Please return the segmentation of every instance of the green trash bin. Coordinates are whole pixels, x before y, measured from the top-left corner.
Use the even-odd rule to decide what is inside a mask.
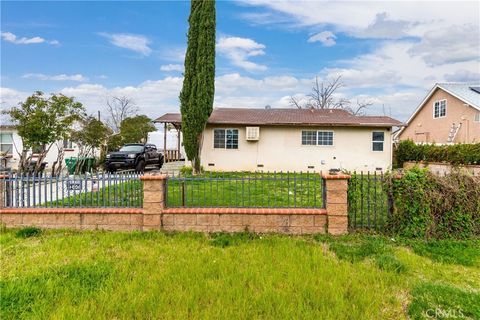
[[[95,158],[89,157],[86,158],[80,158],[85,161],[84,162],[82,170],[82,173],[88,172],[92,172],[93,167],[95,162]]]
[[[75,157],[69,157],[71,158],[66,158],[65,161],[67,168],[68,173],[71,175],[75,173],[75,166],[76,168],[77,158]]]
[[[74,157],[69,157],[71,158],[66,158],[65,161],[68,171],[69,174],[74,174],[77,163],[77,161],[83,161],[82,169],[81,167],[79,173],[91,172],[93,168],[95,162],[95,158],[89,157],[84,157],[80,158]]]

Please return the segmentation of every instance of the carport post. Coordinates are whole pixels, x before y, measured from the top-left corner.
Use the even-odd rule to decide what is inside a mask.
[[[166,149],[167,133],[167,123],[164,123],[164,149],[163,147],[164,151],[164,162],[168,162],[167,160]]]
[[[177,129],[177,159],[176,159],[177,161],[180,160],[181,156],[180,158],[180,126],[178,126]]]

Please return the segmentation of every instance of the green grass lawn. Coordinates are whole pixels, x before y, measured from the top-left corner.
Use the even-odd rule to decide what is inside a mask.
[[[130,319],[134,318],[155,319],[354,319],[425,319],[434,312],[438,319],[447,319],[460,314],[466,319],[480,319],[480,240],[435,242],[395,240],[377,236],[353,235],[335,238],[326,236],[304,236],[256,235],[245,233],[235,235],[183,233],[170,234],[161,232],[131,233],[92,231],[84,232],[67,230],[41,231],[34,229],[2,231],[1,240],[0,319]]]
[[[296,207],[318,208],[322,207],[322,181],[319,173],[258,173],[236,172],[224,173],[213,172],[193,177],[190,175],[168,179],[167,188],[167,205],[171,207]],[[143,185],[139,179],[104,187],[100,187],[98,191],[86,192],[78,192],[60,200],[46,203],[41,206],[54,206],[74,207],[81,205],[87,207],[142,207]]]
[[[191,207],[279,207],[322,207],[322,183],[320,174],[316,173],[265,173],[231,172],[226,173],[214,172],[208,172],[203,175],[193,177],[187,176],[180,179],[169,179],[168,184],[168,205],[172,207],[186,206]]]
[[[97,191],[82,191],[70,192],[70,195],[58,200],[44,203],[40,206],[45,207],[127,207],[142,207],[143,201],[143,183],[139,180],[129,180],[131,181],[119,182],[115,182],[112,181],[110,186],[101,184]]]

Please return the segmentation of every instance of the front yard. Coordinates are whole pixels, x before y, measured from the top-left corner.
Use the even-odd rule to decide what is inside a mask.
[[[199,176],[183,175],[179,177],[170,177],[167,182],[167,206],[172,207],[297,207],[318,208],[322,207],[322,181],[319,173],[259,173],[237,172],[209,172]],[[139,179],[126,180],[112,178],[112,180],[107,182],[99,180],[99,187],[96,191],[90,190],[86,191],[82,190],[67,193],[63,192],[64,197],[54,201],[44,202],[41,206],[48,207],[52,206],[71,207],[81,206],[88,207],[142,207],[143,185]]]
[[[43,231],[38,233],[5,229],[0,236],[1,251],[0,319],[57,318],[87,319],[94,318],[121,319],[139,318],[156,319],[186,318],[247,319],[255,318],[284,319],[304,318],[313,319],[353,319],[452,318],[480,319],[480,240],[429,242],[386,238],[377,236],[353,235],[335,238],[324,236],[293,237],[276,235],[259,236],[247,233],[232,235],[221,234],[207,235],[192,233],[175,234],[161,233],[80,232],[67,230]]]

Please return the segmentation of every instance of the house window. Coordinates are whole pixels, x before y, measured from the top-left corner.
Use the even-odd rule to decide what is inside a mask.
[[[238,130],[236,129],[214,129],[214,148],[229,149],[238,149]]]
[[[375,151],[383,151],[384,149],[384,132],[373,132],[372,135],[372,150]]]
[[[479,112],[475,114],[474,118],[474,122],[480,122],[480,112]]]
[[[329,146],[333,146],[333,131],[316,131],[311,130],[307,131],[302,131],[302,145],[312,145]]]
[[[318,145],[328,146],[332,146],[333,144],[333,132],[331,131],[319,131],[317,132],[318,136]]]
[[[317,143],[317,132],[315,131],[302,131],[302,145],[316,145]]]
[[[2,154],[4,153],[8,155],[11,155],[13,152],[13,134],[11,133],[1,133],[0,136],[0,151]]]
[[[446,116],[446,112],[447,100],[442,100],[438,101],[435,101],[434,104],[434,118],[441,118]]]
[[[63,142],[63,148],[66,149],[73,149],[73,145],[72,141],[68,140],[69,139],[64,139]]]

